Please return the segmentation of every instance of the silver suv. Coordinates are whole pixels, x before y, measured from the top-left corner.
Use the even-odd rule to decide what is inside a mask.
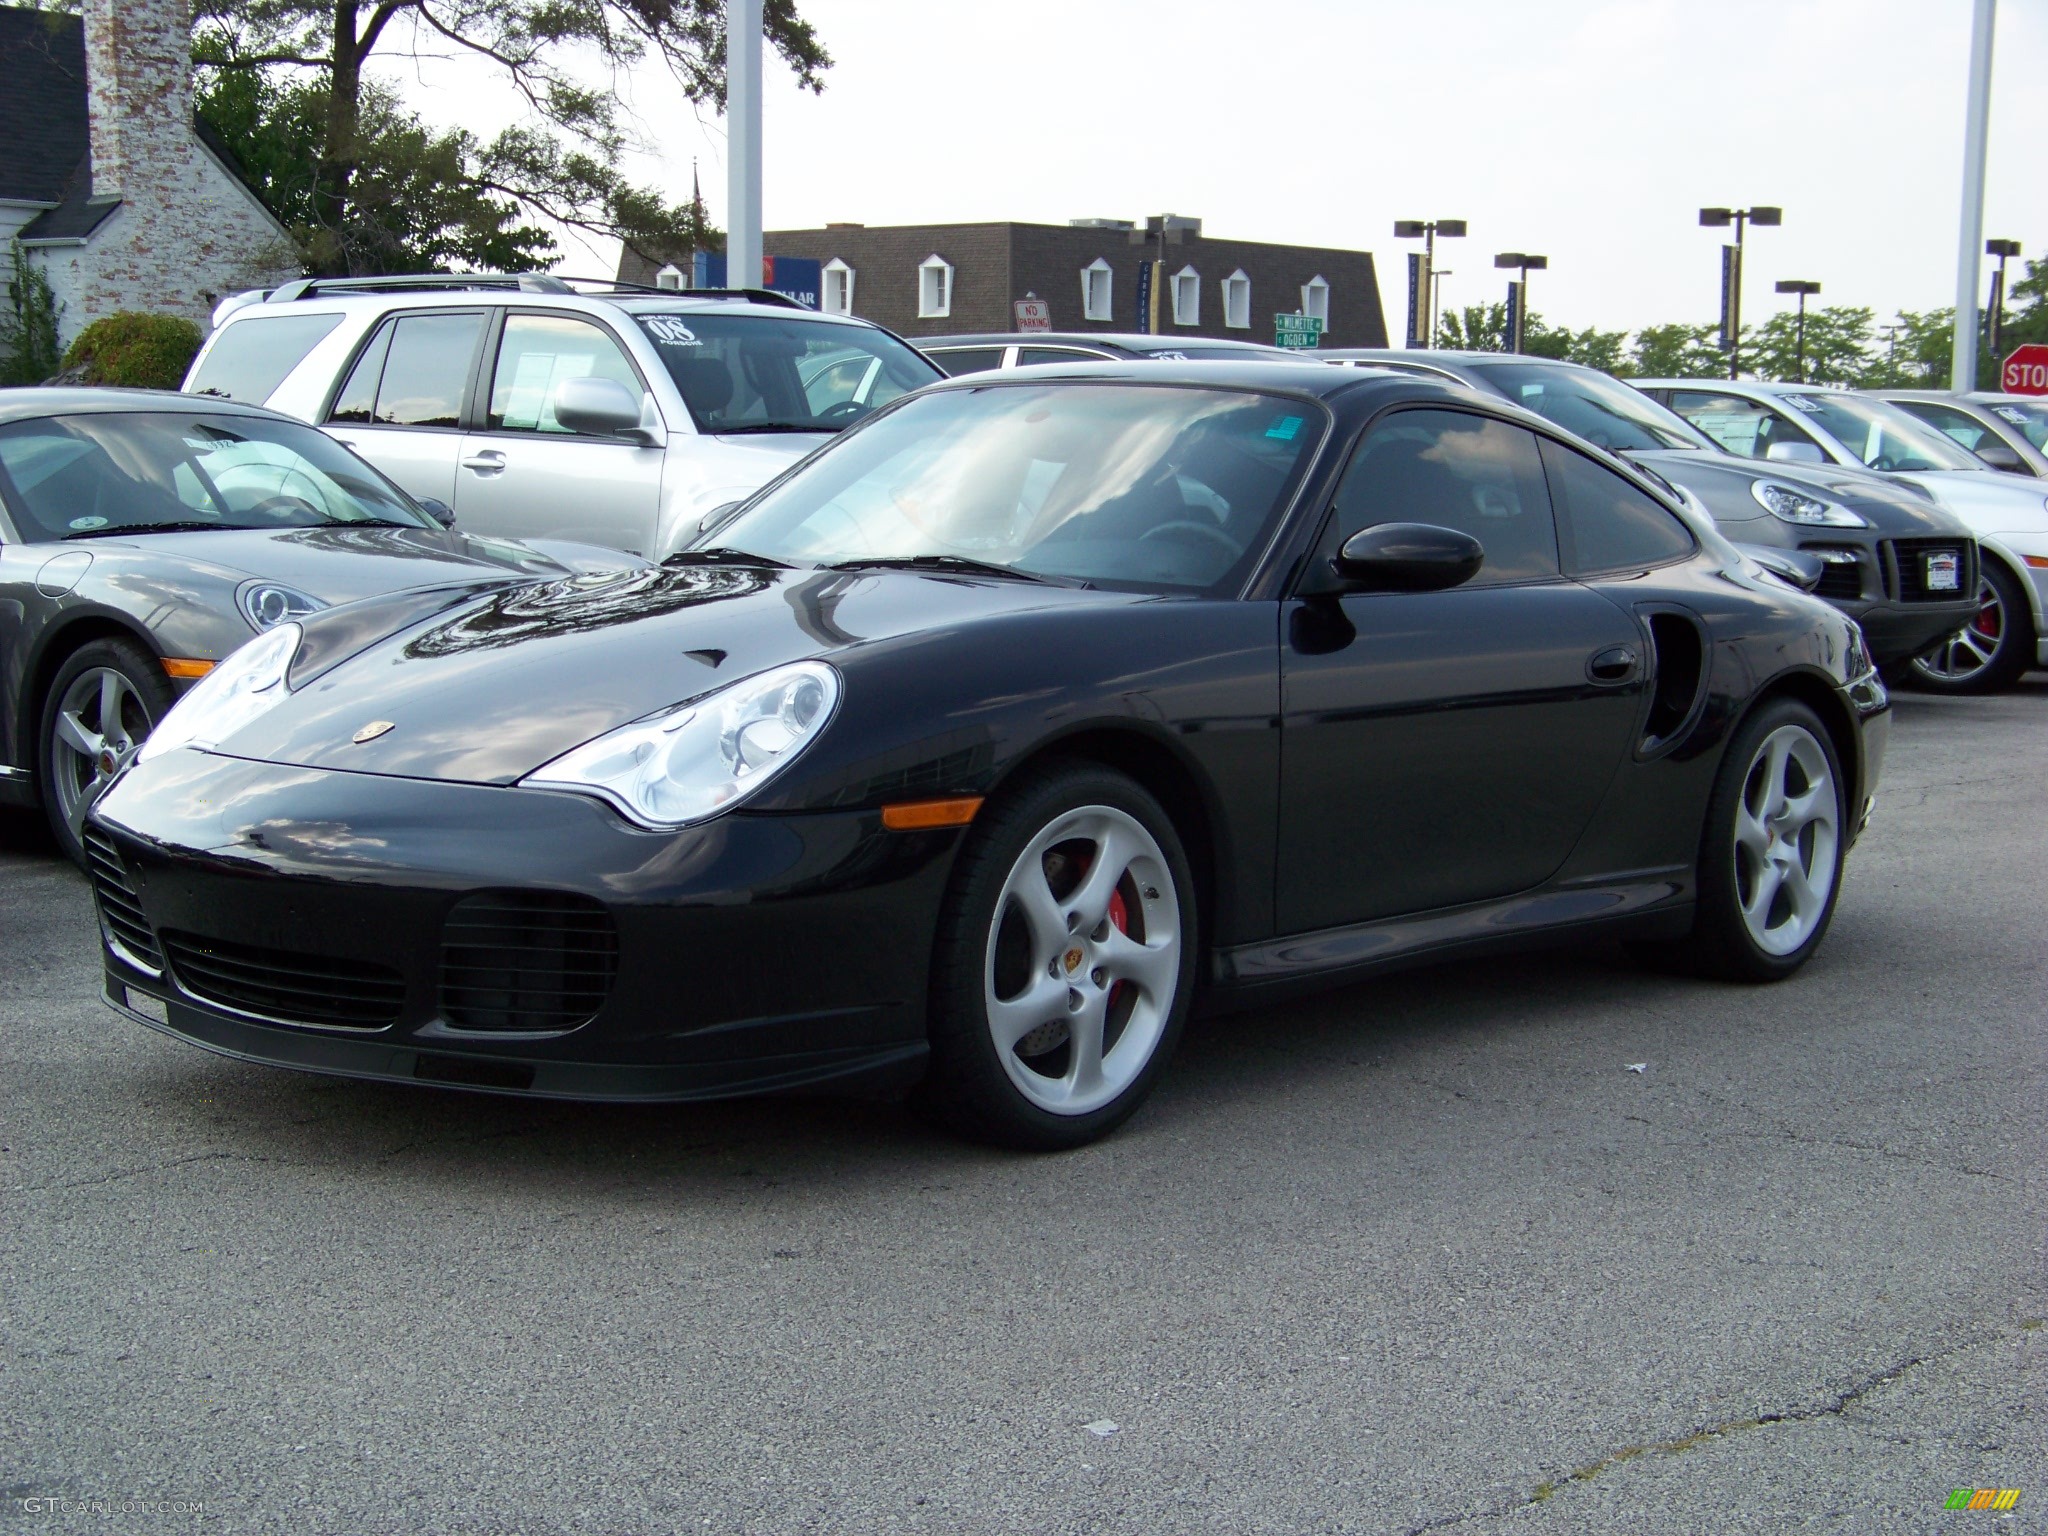
[[[582,540],[659,559],[688,541],[711,511],[745,497],[822,441],[890,399],[945,376],[907,343],[869,322],[817,313],[768,290],[672,290],[535,275],[305,280],[226,301],[182,388],[266,406],[325,428],[417,497],[473,533]]]

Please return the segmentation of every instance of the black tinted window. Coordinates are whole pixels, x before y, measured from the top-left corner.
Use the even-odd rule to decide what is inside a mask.
[[[1001,366],[1004,348],[996,347],[982,348],[954,348],[935,351],[926,355],[950,376],[997,369]]]
[[[1543,460],[1566,537],[1570,567],[1575,574],[1644,569],[1693,553],[1695,542],[1676,515],[1621,477],[1582,454],[1548,441],[1543,444]]]
[[[1019,366],[1026,366],[1050,364],[1069,364],[1106,358],[1107,354],[1077,348],[1035,347],[1020,347]]]
[[[373,420],[379,424],[456,428],[459,424],[464,393],[484,317],[478,313],[405,315],[397,319],[379,389]]]
[[[372,420],[380,380],[393,329],[393,322],[387,321],[380,328],[358,359],[337,395],[329,417],[329,421],[367,423]]]
[[[1455,529],[1478,538],[1486,553],[1477,584],[1537,579],[1559,572],[1557,541],[1536,438],[1528,430],[1479,416],[1436,410],[1401,411],[1375,424],[1356,452],[1336,495],[1336,545],[1365,527],[1392,522],[1422,523]]]
[[[258,404],[264,403],[277,386],[342,319],[340,313],[292,313],[284,315],[253,317],[229,323],[215,339],[191,382],[190,392]]]

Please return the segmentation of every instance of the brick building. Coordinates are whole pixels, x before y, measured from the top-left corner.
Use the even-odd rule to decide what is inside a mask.
[[[224,294],[297,274],[286,231],[243,180],[229,153],[195,119],[192,106],[190,0],[86,0],[81,16],[0,6],[0,253],[11,238],[46,272],[62,308],[61,333],[66,342],[92,320],[122,308],[177,313],[206,324],[215,301]]]
[[[822,261],[824,308],[866,317],[908,336],[1015,330],[1014,302],[1031,296],[1048,302],[1052,331],[1128,332],[1145,328],[1137,307],[1140,265],[1160,260],[1159,333],[1273,342],[1276,313],[1319,313],[1326,321],[1325,346],[1385,346],[1387,337],[1373,257],[1369,252],[1207,237],[1196,220],[1178,220],[1163,236],[1124,221],[1084,220],[1063,226],[1009,222],[877,227],[850,224],[765,232],[764,247],[772,255]],[[619,264],[621,279],[652,283],[666,269],[628,251]]]

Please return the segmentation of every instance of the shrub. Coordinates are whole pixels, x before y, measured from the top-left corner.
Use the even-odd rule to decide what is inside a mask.
[[[66,370],[75,370],[84,383],[104,386],[177,389],[202,341],[202,332],[194,321],[170,315],[123,311],[105,317],[84,328],[63,357]]]
[[[6,306],[0,309],[0,385],[30,385],[41,383],[59,368],[58,322],[61,310],[45,272],[27,261],[19,241],[11,243],[10,275],[6,284]]]

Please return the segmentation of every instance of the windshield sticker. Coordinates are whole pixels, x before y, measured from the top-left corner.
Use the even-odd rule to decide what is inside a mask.
[[[1152,354],[1155,360],[1180,361],[1188,360],[1186,352],[1177,350],[1161,350]]]
[[[2002,406],[1994,409],[1995,414],[2009,423],[2016,425],[2023,426],[2028,423],[2028,418],[2025,412],[2017,408],[2006,406]]]
[[[659,345],[678,347],[696,347],[702,344],[700,338],[678,317],[657,315],[642,318],[644,327]]]
[[[1265,437],[1282,441],[1293,441],[1305,419],[1298,416],[1285,416],[1276,420],[1265,432]]]
[[[1782,398],[1785,404],[1806,414],[1820,414],[1824,408],[1819,402],[1800,396],[1795,395]]]
[[[109,518],[93,515],[88,515],[73,519],[67,524],[70,529],[78,531],[88,531],[103,528],[109,525]]]

